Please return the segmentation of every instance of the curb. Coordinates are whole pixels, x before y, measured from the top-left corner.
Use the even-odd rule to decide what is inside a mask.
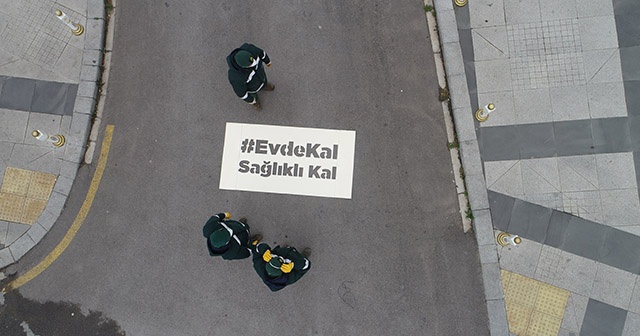
[[[89,131],[92,124],[97,101],[102,62],[105,28],[105,0],[87,0],[87,13],[84,33],[85,37],[79,84],[69,133],[66,137],[66,141],[60,173],[44,211],[28,231],[9,245],[0,250],[0,269],[15,263],[38,243],[52,227],[62,212],[77,172],[84,158]]]
[[[442,104],[446,116],[452,113],[459,147],[459,156],[465,171],[464,181],[466,185],[468,201],[474,218],[473,227],[478,245],[484,290],[489,322],[490,336],[510,336],[503,291],[501,284],[500,268],[494,236],[487,191],[482,166],[469,92],[453,4],[452,0],[433,0],[437,18],[437,33],[431,28],[433,24],[429,23],[430,32],[434,46],[439,83],[441,87],[449,90],[451,111],[448,104]],[[440,83],[441,71],[445,72],[446,83]],[[432,13],[427,13],[428,22],[436,19]],[[459,161],[455,156],[457,151],[452,151],[452,162]],[[439,54],[444,62],[444,68],[440,65]],[[424,0],[425,5],[431,5],[432,0]],[[458,187],[458,177],[455,183]],[[453,172],[457,176],[459,172]]]

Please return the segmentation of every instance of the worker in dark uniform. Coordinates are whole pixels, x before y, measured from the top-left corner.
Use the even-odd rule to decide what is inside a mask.
[[[243,259],[249,257],[253,250],[249,247],[250,229],[246,222],[246,218],[242,218],[238,221],[234,220],[230,220],[231,214],[227,213],[219,213],[211,217],[206,223],[203,228],[203,235],[207,240],[207,248],[211,256],[221,256],[224,260]],[[261,238],[260,234],[250,238],[251,241],[257,244]]]
[[[311,250],[307,248],[302,253],[298,252],[295,248],[287,246],[283,247],[277,246],[271,250],[269,245],[265,243],[260,243],[254,245],[253,258],[254,268],[265,284],[273,291],[277,291],[282,289],[288,285],[292,284],[299,280],[310,268],[310,261],[308,260]]]
[[[255,110],[260,110],[261,108],[257,93],[261,90],[271,91],[275,89],[275,86],[267,81],[267,77],[263,66],[271,67],[271,63],[270,59],[266,52],[252,44],[244,43],[241,47],[234,50],[228,55],[226,59],[229,67],[228,74],[228,78],[236,95],[253,106]]]

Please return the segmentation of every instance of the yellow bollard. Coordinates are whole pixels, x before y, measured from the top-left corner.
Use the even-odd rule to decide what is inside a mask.
[[[503,246],[511,245],[515,246],[519,245],[522,241],[522,240],[518,235],[512,236],[506,232],[502,232],[498,234],[497,239],[497,243],[501,246],[505,247]]]
[[[71,21],[65,13],[60,10],[56,10],[55,13],[58,18],[70,28],[71,28],[73,34],[77,36],[81,35],[84,31],[84,27],[79,23],[75,23]]]
[[[37,140],[51,143],[56,147],[61,147],[65,144],[66,140],[64,136],[59,134],[53,135],[49,135],[39,130],[36,130],[32,131],[32,136]]]
[[[482,108],[480,108],[476,111],[475,115],[476,119],[480,122],[486,121],[488,118],[490,113],[494,112],[495,110],[495,105],[492,103],[488,104]]]
[[[462,7],[466,5],[467,5],[468,1],[466,0],[455,0],[454,2],[458,7]]]

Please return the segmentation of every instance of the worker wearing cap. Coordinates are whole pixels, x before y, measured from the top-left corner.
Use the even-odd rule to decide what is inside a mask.
[[[243,259],[249,257],[253,251],[249,248],[250,229],[246,222],[246,218],[242,218],[238,221],[230,220],[231,214],[227,213],[219,213],[211,217],[206,223],[203,228],[203,235],[207,240],[207,247],[211,256],[221,256],[224,260]],[[251,238],[253,243],[257,244],[261,238],[260,234]]]
[[[229,67],[228,74],[228,78],[237,96],[253,106],[257,110],[262,109],[257,94],[262,89],[269,91],[274,90],[275,86],[267,81],[267,77],[264,68],[263,64],[270,68],[271,64],[270,59],[265,51],[252,44],[246,43],[234,50],[226,58]]]
[[[254,268],[265,284],[273,291],[277,291],[282,289],[288,285],[292,284],[299,280],[310,268],[310,261],[307,259],[310,254],[310,249],[305,249],[302,253],[298,252],[295,248],[287,246],[283,247],[277,246],[271,250],[269,245],[265,243],[258,243],[255,247],[253,258]]]

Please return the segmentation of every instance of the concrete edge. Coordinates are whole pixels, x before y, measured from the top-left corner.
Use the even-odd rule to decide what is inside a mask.
[[[432,38],[432,43],[440,44],[438,48],[433,47],[436,57],[441,56],[445,66],[446,86],[440,86],[448,88],[452,111],[447,107],[445,114],[453,115],[454,126],[460,147],[460,158],[464,172],[468,200],[473,216],[473,226],[477,241],[482,271],[482,276],[489,321],[489,331],[492,336],[510,336],[509,332],[497,250],[495,242],[486,186],[475,128],[473,112],[470,100],[459,37],[453,1],[449,0],[425,0],[424,5],[434,5],[437,18],[437,32]],[[431,13],[427,13],[427,19],[432,21],[436,19]],[[440,50],[442,55],[438,55],[436,50]]]
[[[85,39],[78,92],[76,97],[70,129],[64,149],[64,155],[60,173],[46,206],[39,218],[27,231],[12,243],[0,249],[0,270],[15,263],[38,243],[42,239],[55,223],[62,212],[77,172],[84,159],[86,151],[86,145],[96,109],[96,102],[99,94],[98,85],[100,80],[105,40],[106,4],[104,0],[87,0],[87,11],[85,33]]]

